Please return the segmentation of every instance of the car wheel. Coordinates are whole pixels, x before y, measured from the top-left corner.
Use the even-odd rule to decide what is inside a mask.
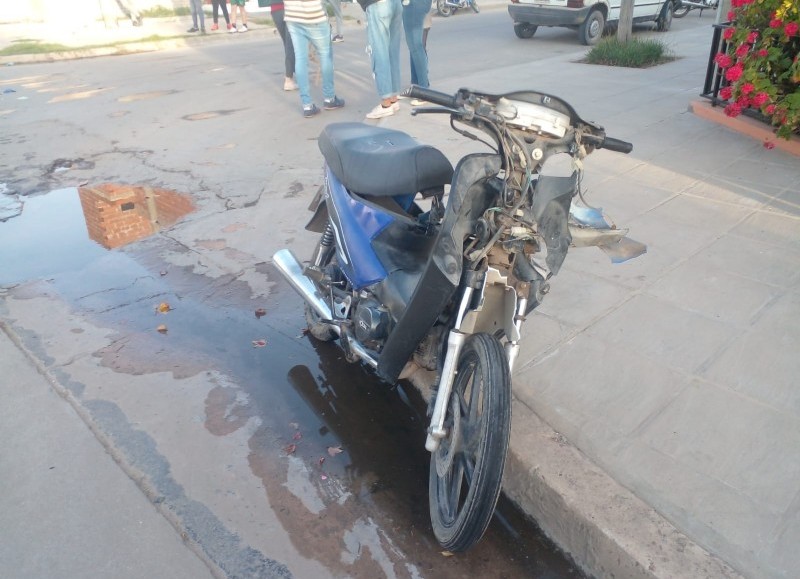
[[[665,4],[659,17],[656,21],[656,30],[663,32],[666,32],[670,30],[673,18],[674,8],[672,0],[668,0]]]
[[[602,36],[605,25],[605,19],[603,13],[598,10],[593,10],[587,17],[585,21],[579,26],[578,33],[580,42],[585,45],[596,45]]]
[[[538,26],[528,23],[523,22],[519,22],[514,24],[514,30],[517,37],[521,39],[529,39],[534,35],[538,28]]]

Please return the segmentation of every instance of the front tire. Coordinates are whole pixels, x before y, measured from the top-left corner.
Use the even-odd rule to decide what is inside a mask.
[[[598,10],[593,10],[587,17],[585,21],[581,24],[578,30],[578,34],[580,42],[585,45],[594,45],[598,43],[603,34],[605,26],[605,18],[602,12]]]
[[[482,537],[493,515],[501,488],[502,476],[509,440],[511,413],[511,378],[503,348],[496,337],[481,333],[470,336],[465,343],[458,361],[457,372],[445,420],[448,433],[431,457],[429,481],[429,498],[431,519],[435,536],[443,548],[453,552],[468,550]]]
[[[438,14],[443,17],[448,17],[452,14],[452,10],[453,10],[451,6],[447,5],[446,0],[437,0],[436,5]]]
[[[514,31],[517,37],[521,39],[528,39],[533,37],[539,26],[524,22],[518,22],[514,24]]]
[[[662,32],[666,32],[670,30],[674,14],[674,8],[673,3],[670,1],[665,4],[661,14],[656,21],[656,30]]]

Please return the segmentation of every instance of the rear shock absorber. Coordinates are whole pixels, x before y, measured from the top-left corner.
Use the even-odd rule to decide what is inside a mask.
[[[322,235],[316,252],[312,262],[315,267],[320,268],[326,265],[329,261],[331,252],[333,251],[334,245],[334,233],[333,228],[330,222],[328,222]]]

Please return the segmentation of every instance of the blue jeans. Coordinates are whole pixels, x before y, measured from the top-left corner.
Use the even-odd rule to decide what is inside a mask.
[[[386,99],[399,94],[401,86],[400,67],[400,47],[402,32],[402,7],[401,0],[381,0],[368,6],[366,10],[367,21],[368,51],[371,57],[373,73],[380,98]]]
[[[313,104],[313,100],[310,95],[308,68],[309,54],[309,43],[313,44],[320,62],[321,69],[323,98],[329,100],[335,98],[333,63],[330,26],[328,22],[313,24],[303,24],[295,22],[285,22],[291,38],[295,55],[295,79],[298,85],[301,100],[304,107]]]
[[[407,44],[409,49],[410,57],[411,83],[425,88],[429,87],[428,68],[428,57],[423,42],[423,26],[426,15],[431,10],[432,0],[410,0],[409,4],[403,7],[402,21]]]

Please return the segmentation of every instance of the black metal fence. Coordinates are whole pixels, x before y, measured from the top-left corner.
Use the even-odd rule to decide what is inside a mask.
[[[729,84],[724,77],[724,72],[715,62],[716,55],[722,53],[726,53],[728,44],[727,40],[723,36],[723,31],[730,27],[730,22],[713,25],[713,33],[706,75],[703,89],[702,96],[711,100],[713,107],[719,104],[723,104],[727,101],[719,99],[719,93],[720,89]]]

